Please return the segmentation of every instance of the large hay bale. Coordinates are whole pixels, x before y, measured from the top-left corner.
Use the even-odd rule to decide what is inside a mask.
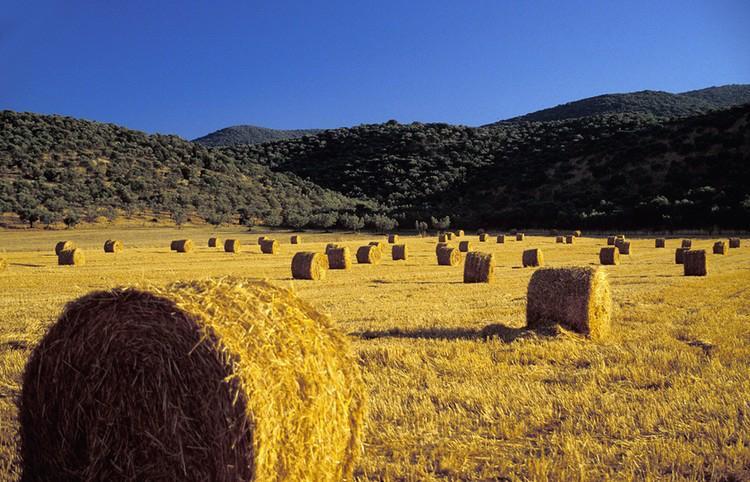
[[[345,270],[351,268],[351,258],[350,249],[347,247],[334,247],[330,249],[327,249],[326,253],[328,258],[329,269],[341,269]]]
[[[655,248],[665,248],[666,244],[666,240],[663,238],[658,238],[656,239],[655,240]]]
[[[524,250],[522,256],[522,261],[523,267],[538,267],[544,265],[543,252],[537,248],[532,249]]]
[[[294,244],[295,245],[300,244],[302,243],[302,239],[300,235],[292,235],[290,238],[290,244]]]
[[[485,233],[483,233],[479,235],[479,241],[481,242],[485,242],[488,240],[489,236],[489,234]]]
[[[110,239],[105,242],[103,248],[105,253],[118,253],[124,251],[124,243],[120,240],[114,240]]]
[[[728,254],[728,245],[726,241],[716,241],[713,246],[713,254],[717,254],[724,255]]]
[[[556,236],[556,243],[561,244],[565,242],[565,240],[564,236],[558,236],[560,235]]]
[[[565,238],[565,243],[568,244],[573,244],[574,242],[574,238],[576,238],[572,235],[567,235]]]
[[[117,480],[250,481],[312,480],[329,481],[351,480],[354,463],[360,452],[366,393],[356,357],[346,337],[328,319],[289,292],[264,282],[223,279],[175,283],[164,288],[144,290],[127,288],[93,292],[69,304],[32,353],[24,373],[19,414],[23,480]]]
[[[602,247],[599,254],[600,264],[605,265],[619,265],[619,255],[620,257],[619,249],[615,246],[608,246],[606,247]]]
[[[465,253],[469,252],[471,249],[471,245],[470,241],[466,240],[459,242],[459,251]]]
[[[388,243],[390,244],[394,244],[398,243],[399,240],[399,236],[396,234],[389,234],[388,239]]]
[[[617,247],[621,255],[631,255],[631,241],[621,241],[620,243]]]
[[[377,264],[381,261],[382,253],[381,248],[377,245],[370,244],[366,246],[362,246],[358,248],[356,255],[357,262],[360,264]]]
[[[239,253],[241,250],[241,244],[240,240],[236,239],[227,239],[224,243],[224,251],[230,253]]]
[[[395,244],[392,248],[392,260],[408,260],[408,250],[406,244]]]
[[[182,240],[178,240],[172,241],[171,245],[171,249],[181,253],[185,253],[192,252],[194,247],[193,241],[189,239],[184,239]]]
[[[437,249],[436,253],[438,265],[445,266],[457,266],[461,261],[461,255],[459,250],[455,248],[448,246],[444,246]]]
[[[610,289],[606,274],[602,269],[587,267],[573,267],[569,268],[545,268],[535,271],[528,285],[526,314],[527,326],[532,329],[554,324],[559,324],[595,339],[603,338],[610,330],[610,320],[612,309]]]
[[[494,277],[494,257],[492,253],[473,252],[469,252],[466,256],[464,267],[464,283],[488,283],[493,281]]]
[[[519,233],[517,234],[516,235],[516,241],[523,241],[525,237],[525,234],[523,233]]]
[[[737,237],[733,238],[729,238],[729,248],[733,248],[732,249],[736,248],[740,248],[741,244],[741,242],[740,238],[735,238]]]
[[[55,244],[55,254],[59,256],[60,253],[65,250],[71,250],[75,248],[76,246],[74,242],[72,241],[67,240],[65,241],[61,241]]]
[[[220,237],[210,237],[208,240],[208,247],[211,248],[218,248],[223,246],[223,243]]]
[[[83,266],[86,262],[85,255],[82,249],[78,248],[72,248],[74,249],[65,250],[61,251],[58,257],[58,265],[66,265]]]
[[[609,236],[607,239],[607,245],[610,246],[615,246],[616,242],[616,236]]]
[[[262,240],[260,244],[261,252],[264,254],[278,254],[280,250],[280,246],[277,240],[267,238]]]
[[[498,245],[499,244],[504,244],[505,242],[505,235],[498,235],[496,239]]]
[[[683,239],[681,245],[681,247],[686,248],[691,248],[692,246],[692,240],[688,239]]]
[[[679,247],[681,248],[676,248],[675,253],[675,263],[678,264],[683,264],[684,262],[684,253],[688,251],[689,249],[690,248],[685,248]]]
[[[685,276],[706,276],[708,268],[708,258],[705,250],[698,250],[688,249],[684,254],[684,260],[683,264]]]
[[[325,254],[314,252],[298,252],[293,256],[291,264],[292,276],[295,279],[318,280],[324,279],[328,266],[328,259]]]

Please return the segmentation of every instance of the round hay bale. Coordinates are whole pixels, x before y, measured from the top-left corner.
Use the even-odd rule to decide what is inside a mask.
[[[58,265],[64,265],[83,266],[86,262],[85,255],[82,249],[78,248],[73,248],[73,249],[61,251],[58,257]]]
[[[292,235],[290,238],[290,244],[295,244],[295,245],[303,243],[300,235]]]
[[[465,234],[464,230],[458,230],[456,233],[457,236],[459,237],[463,237]]]
[[[688,239],[683,239],[681,243],[681,247],[686,248],[691,248],[692,246],[692,240]]]
[[[399,236],[396,234],[389,234],[388,239],[388,243],[390,244],[394,244],[398,243],[399,240]]]
[[[224,251],[228,253],[239,253],[242,249],[240,239],[227,239],[224,243]]]
[[[392,260],[408,260],[408,250],[406,244],[395,244],[392,248]]]
[[[378,247],[381,251],[385,249],[385,243],[384,243],[381,241],[373,241],[368,243],[370,246],[374,246]]]
[[[498,235],[497,238],[497,244],[504,244],[505,242],[505,235]]]
[[[675,264],[683,264],[684,262],[684,253],[688,251],[689,249],[690,248],[685,248],[679,247],[681,248],[676,248],[675,253]]]
[[[729,238],[729,248],[733,248],[732,249],[736,248],[740,248],[741,244],[741,242],[740,238],[735,238],[737,237],[733,238]]]
[[[656,239],[655,240],[655,248],[665,248],[666,246],[666,242],[665,238],[658,238]]]
[[[610,246],[606,247],[602,247],[599,254],[600,264],[605,265],[618,265],[620,261],[620,253],[618,248],[614,246]]]
[[[577,237],[581,237],[582,236],[582,232],[580,230],[576,230],[573,232],[573,236]]]
[[[324,279],[328,266],[328,259],[325,254],[314,252],[299,252],[294,255],[291,262],[292,277],[295,279],[318,280]]]
[[[488,240],[489,236],[487,233],[483,233],[479,235],[479,241],[481,242],[485,242]]]
[[[381,249],[378,245],[374,244],[359,247],[356,254],[357,262],[361,264],[377,264],[381,261],[382,253]]]
[[[175,251],[177,250],[177,246],[178,242],[177,240],[172,240],[170,244],[170,249],[171,251]]]
[[[607,245],[610,246],[615,246],[616,242],[616,237],[614,236],[609,236],[607,239]]]
[[[517,233],[516,236],[516,241],[523,241],[525,237],[525,234],[523,233]]]
[[[19,411],[23,480],[311,480],[331,481],[352,480],[352,468],[360,452],[366,394],[357,360],[346,337],[325,317],[287,291],[263,282],[224,279],[177,283],[148,291],[126,288],[93,292],[69,304],[32,353],[25,370]]]
[[[726,241],[718,241],[714,243],[713,248],[713,254],[717,254],[724,255],[728,254],[728,245]]]
[[[105,253],[118,253],[124,251],[124,243],[120,240],[110,240],[105,241],[103,248]]]
[[[263,241],[268,239],[270,239],[265,236],[260,236],[258,239],[257,244],[260,245],[261,245]]]
[[[615,245],[621,252],[622,254],[622,246],[625,241],[625,240],[620,238],[616,238],[615,241]]]
[[[524,250],[522,256],[522,261],[523,267],[536,267],[543,266],[544,264],[543,252],[537,248],[532,249]]]
[[[466,256],[464,267],[464,283],[488,283],[493,281],[494,277],[494,257],[492,253],[473,252],[469,252]]]
[[[76,248],[75,242],[67,240],[65,241],[61,241],[55,244],[55,254],[59,256],[62,251],[67,250],[71,250],[75,248]]]
[[[349,247],[335,247],[326,250],[327,253],[329,269],[341,269],[345,270],[351,268],[351,255]]]
[[[217,237],[212,237],[208,239],[208,247],[211,248],[218,248],[222,246],[223,246],[223,244],[221,238]]]
[[[575,236],[571,235],[567,235],[565,238],[565,244],[573,244],[574,242]]]
[[[683,264],[685,276],[706,276],[708,269],[708,258],[705,250],[698,250],[688,249],[684,254],[684,260]]]
[[[441,233],[438,238],[439,240],[439,242],[444,243],[448,241],[449,239],[446,233]]]
[[[466,240],[459,242],[459,251],[464,253],[468,253],[471,249],[471,245],[470,241]]]
[[[617,239],[625,240],[625,235],[621,234],[619,235],[617,235],[616,238]]]
[[[176,240],[172,242],[172,249],[178,252],[183,253],[188,253],[193,251],[194,245],[192,240],[188,239],[184,239],[182,240]]]
[[[328,254],[330,250],[335,249],[341,248],[342,246],[336,243],[327,243],[326,247],[325,248],[325,253]]]
[[[609,333],[612,304],[609,282],[603,269],[589,267],[572,267],[568,268],[545,268],[535,271],[529,283],[527,293],[527,309],[526,313],[527,327],[533,329],[554,324],[559,324],[595,339],[603,338]]]
[[[461,260],[461,255],[459,250],[455,248],[448,246],[444,246],[437,249],[436,253],[438,265],[445,266],[456,266],[460,264]]]
[[[436,255],[441,248],[445,247],[449,247],[449,243],[445,242],[438,242],[436,245],[436,250],[435,248]]]
[[[566,241],[565,240],[564,236],[558,236],[560,235],[556,236],[556,243],[561,244],[562,244]]]
[[[621,241],[619,246],[617,246],[619,251],[620,251],[620,254],[625,255],[631,255],[631,241]]]
[[[280,249],[280,245],[276,240],[267,238],[262,240],[260,244],[261,252],[264,254],[275,254],[279,253]]]

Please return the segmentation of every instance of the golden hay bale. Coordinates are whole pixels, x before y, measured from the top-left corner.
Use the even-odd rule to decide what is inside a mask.
[[[459,241],[459,251],[464,253],[469,252],[471,248],[471,244],[469,240]]]
[[[236,239],[227,239],[224,243],[224,251],[230,253],[239,253],[242,249],[240,240]]]
[[[556,243],[560,244],[565,242],[565,240],[564,236],[558,236],[560,235],[556,236]]]
[[[617,237],[613,236],[609,236],[607,239],[607,245],[610,246],[615,246]]]
[[[408,249],[406,244],[395,244],[392,248],[392,260],[408,260]]]
[[[505,242],[505,235],[498,235],[497,238],[497,244],[504,244]]]
[[[86,262],[84,253],[82,249],[78,248],[73,248],[73,249],[61,251],[58,257],[58,265],[71,265],[80,266],[85,265]]]
[[[325,254],[313,252],[298,252],[293,256],[291,264],[292,276],[295,279],[319,280],[324,279],[328,266],[328,259]]]
[[[58,255],[63,251],[66,250],[71,250],[75,248],[76,246],[74,242],[66,240],[67,241],[61,241],[55,244],[55,254]]]
[[[713,246],[713,254],[717,254],[724,255],[728,254],[728,245],[726,241],[717,241]]]
[[[612,302],[609,284],[606,274],[603,269],[588,267],[571,267],[569,268],[545,268],[535,271],[528,285],[526,314],[527,326],[532,329],[555,324],[559,324],[595,339],[604,338],[610,330],[610,320],[612,309]]]
[[[740,248],[741,244],[740,238],[729,238],[729,248]]]
[[[437,249],[436,253],[438,265],[445,266],[457,266],[461,261],[461,254],[459,250],[453,247],[449,246],[442,246]]]
[[[260,236],[258,239],[257,244],[260,245],[261,245],[263,241],[268,239],[270,239],[265,236]]]
[[[684,261],[683,263],[685,276],[706,276],[708,268],[708,258],[705,250],[698,250],[688,249],[684,254]]]
[[[565,238],[565,243],[568,244],[573,244],[574,242],[574,238],[576,238],[572,235],[567,235]]]
[[[681,247],[686,248],[691,248],[692,246],[692,240],[688,239],[683,239],[681,245]]]
[[[280,246],[277,240],[267,238],[262,240],[260,244],[261,252],[264,254],[277,254],[280,250]]]
[[[492,253],[470,252],[466,255],[464,267],[464,283],[488,283],[493,281],[494,277],[494,257]]]
[[[666,240],[663,238],[658,238],[656,239],[655,240],[655,248],[665,248],[666,244]]]
[[[684,262],[684,253],[688,251],[690,249],[688,248],[683,248],[679,247],[681,248],[676,248],[675,253],[675,263],[678,264],[683,264]]]
[[[483,233],[479,235],[479,241],[481,242],[485,242],[489,239],[489,235],[487,233]]]
[[[459,230],[454,234],[459,237],[463,237],[465,234],[464,230]]]
[[[606,247],[602,247],[599,254],[600,264],[605,265],[619,265],[619,260],[620,254],[619,249],[615,246],[610,246]]]
[[[351,258],[350,249],[347,247],[333,247],[326,250],[328,261],[329,269],[349,269],[351,266]]]
[[[582,236],[582,232],[580,230],[576,230],[573,232],[573,236],[577,237],[581,237]]]
[[[139,289],[121,288],[91,293],[69,304],[35,349],[25,368],[19,413],[23,480],[261,480],[266,481],[299,480],[340,481],[352,479],[352,470],[361,449],[366,393],[357,359],[347,339],[330,320],[289,292],[264,282],[222,279],[174,283],[164,288]]]
[[[620,243],[617,247],[621,255],[631,255],[631,241],[621,241]]]
[[[378,247],[381,251],[384,249],[385,249],[385,243],[381,241],[372,241],[368,243],[370,246],[374,246]]]
[[[342,246],[336,243],[327,243],[326,248],[325,246],[325,251],[326,255],[330,250],[335,249],[341,248]]]
[[[124,251],[124,243],[120,240],[110,240],[105,241],[103,249],[105,253],[118,253]]]
[[[301,244],[302,242],[301,236],[299,235],[292,235],[290,239],[290,244]]]
[[[194,245],[192,240],[188,239],[184,239],[182,240],[178,240],[172,241],[171,248],[173,250],[182,253],[187,253],[193,251]]]
[[[394,244],[398,243],[399,240],[399,236],[396,234],[389,234],[388,239],[388,243],[390,244]]]
[[[543,266],[544,264],[543,252],[537,248],[532,249],[524,250],[522,256],[522,261],[523,267],[534,267]]]
[[[525,237],[525,234],[523,233],[519,233],[517,234],[516,235],[516,241],[523,241]]]
[[[357,262],[361,264],[377,264],[381,261],[382,253],[381,248],[377,245],[371,244],[366,246],[362,246],[358,248],[356,255]]]
[[[221,238],[217,237],[212,237],[208,239],[208,247],[211,248],[218,248],[222,246],[223,246],[223,244]]]

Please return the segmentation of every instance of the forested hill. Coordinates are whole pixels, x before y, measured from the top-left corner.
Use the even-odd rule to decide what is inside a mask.
[[[209,147],[224,146],[231,146],[243,144],[256,144],[275,140],[279,140],[299,138],[308,135],[314,135],[322,131],[319,129],[285,130],[279,130],[249,125],[241,125],[224,128],[219,130],[198,138],[192,141]]]

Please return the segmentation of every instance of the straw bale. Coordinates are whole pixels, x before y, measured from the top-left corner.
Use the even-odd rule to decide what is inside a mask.
[[[292,277],[295,279],[320,280],[325,278],[326,273],[328,266],[328,259],[325,254],[314,252],[299,252],[294,255],[291,262]]]
[[[537,248],[532,249],[524,250],[522,256],[522,261],[523,267],[536,267],[543,266],[544,264],[543,252]]]
[[[615,246],[617,237],[613,236],[609,236],[607,239],[607,245],[610,246]]]
[[[236,239],[227,239],[224,243],[224,251],[230,253],[239,253],[242,249],[240,240]]]
[[[488,283],[493,281],[494,277],[494,267],[495,263],[493,254],[474,251],[467,253],[464,266],[464,283]]]
[[[683,264],[685,276],[706,276],[708,269],[708,258],[705,250],[697,250],[689,249],[684,252],[684,260]]]
[[[208,247],[211,248],[219,248],[223,246],[223,243],[220,237],[210,237],[208,240]]]
[[[55,254],[58,255],[63,251],[66,250],[71,250],[75,248],[76,248],[75,242],[67,240],[65,241],[61,241],[55,244]]]
[[[618,249],[621,255],[631,255],[631,241],[621,241],[619,244]]]
[[[505,235],[498,235],[497,238],[497,244],[504,244],[505,242]]]
[[[556,236],[556,243],[560,244],[565,242],[565,240],[564,236],[558,236],[560,235]]]
[[[461,254],[459,250],[455,248],[448,246],[438,247],[436,253],[438,265],[445,266],[457,266],[461,261]]]
[[[565,238],[565,243],[568,244],[573,244],[574,242],[574,238],[576,238],[572,235],[567,235]]]
[[[655,248],[665,248],[666,246],[666,239],[664,238],[658,238],[656,239],[655,240]]]
[[[724,255],[728,254],[728,245],[726,241],[716,241],[713,246],[713,254],[717,254]]]
[[[328,258],[329,269],[341,269],[345,270],[351,268],[351,257],[350,248],[341,246],[343,247],[335,247],[327,249],[326,253]]]
[[[260,245],[261,245],[263,241],[268,239],[270,239],[266,237],[268,236],[260,236],[258,239],[257,244]]]
[[[692,240],[688,239],[683,239],[681,245],[681,247],[686,248],[691,248],[692,246]]]
[[[290,244],[300,244],[302,243],[302,239],[300,235],[292,235],[290,238]]]
[[[58,265],[69,265],[80,266],[85,265],[86,262],[85,255],[82,249],[78,248],[73,248],[73,249],[61,251],[58,257]]]
[[[184,239],[182,240],[178,240],[172,241],[171,248],[173,250],[182,253],[187,253],[193,251],[194,245],[192,240],[188,239]]]
[[[599,254],[600,264],[605,265],[618,265],[620,260],[620,254],[619,249],[615,246],[610,246],[606,247],[602,247]]]
[[[396,234],[389,234],[388,239],[388,243],[390,244],[394,244],[398,243],[399,240],[399,236]]]
[[[523,233],[517,233],[516,236],[516,241],[523,241],[525,237],[525,234]]]
[[[582,232],[580,230],[576,230],[573,232],[573,236],[577,237],[581,237],[582,236]]]
[[[740,248],[741,244],[741,242],[740,238],[735,238],[737,237],[733,238],[729,238],[729,248],[733,248],[732,249],[736,248]]]
[[[382,255],[382,251],[380,247],[376,244],[371,244],[366,246],[362,246],[358,248],[356,255],[357,262],[360,264],[378,264],[381,260]]]
[[[343,247],[342,246],[336,243],[327,243],[326,247],[325,248],[325,253],[327,254],[330,250],[335,249]]]
[[[462,252],[466,253],[470,251],[471,247],[471,245],[470,241],[466,240],[459,242],[459,251]]]
[[[277,240],[267,238],[262,240],[260,244],[261,252],[264,254],[278,254],[280,250],[280,246]]]
[[[392,260],[408,260],[408,250],[406,244],[395,244],[392,248]]]
[[[479,235],[479,241],[482,242],[486,242],[489,238],[489,234],[485,233],[483,233]]]
[[[110,240],[105,241],[103,248],[105,253],[118,253],[124,251],[124,243],[120,240],[114,240],[110,239]]]

